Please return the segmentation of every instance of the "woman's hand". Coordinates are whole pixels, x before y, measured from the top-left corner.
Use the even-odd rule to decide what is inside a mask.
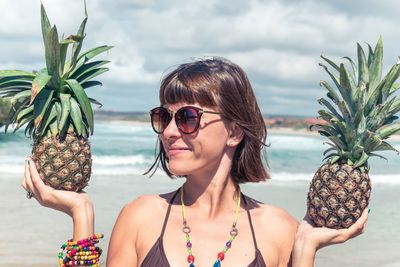
[[[321,248],[327,246],[342,243],[363,233],[367,224],[368,214],[368,207],[363,212],[361,216],[353,225],[346,229],[332,229],[324,227],[314,227],[309,217],[306,215],[299,225],[296,235],[296,239],[293,250],[292,256],[293,262],[293,266],[298,267],[313,266],[314,259],[316,251]]]
[[[94,216],[93,205],[88,195],[84,192],[79,193],[70,191],[57,190],[45,184],[40,177],[34,162],[31,158],[27,158],[25,162],[25,174],[22,183],[22,187],[28,192],[32,192],[34,198],[43,206],[64,212],[65,213],[72,217],[74,225],[74,239],[81,239],[89,236],[94,233]]]

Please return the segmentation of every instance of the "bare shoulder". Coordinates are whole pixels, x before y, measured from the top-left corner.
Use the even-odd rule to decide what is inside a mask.
[[[170,192],[166,194],[158,195],[143,195],[128,203],[123,207],[120,213],[120,216],[127,217],[131,223],[135,223],[137,225],[144,225],[143,223],[157,219],[164,216],[168,206],[169,201],[172,196]]]
[[[107,260],[107,266],[137,266],[138,261],[142,258],[144,251],[148,251],[152,244],[157,238],[158,233],[154,229],[161,227],[163,217],[166,211],[168,204],[168,198],[169,194],[163,195],[143,195],[125,205],[121,211],[114,226],[109,245]]]
[[[253,200],[251,200],[252,206],[251,212],[258,243],[261,251],[263,255],[277,255],[277,262],[273,262],[270,266],[285,264],[289,263],[292,248],[294,243],[299,222],[284,209],[272,205],[260,203]],[[272,258],[266,257],[270,260]]]
[[[278,227],[282,227],[287,229],[287,227],[292,228],[297,228],[298,224],[298,221],[284,209],[273,205],[267,204],[262,203],[248,197],[248,204],[250,208],[251,213],[254,218],[255,223],[260,223],[264,225],[270,225],[274,228]]]
[[[138,212],[143,211],[147,211],[150,209],[157,209],[162,207],[165,200],[160,197],[160,195],[142,195],[128,203],[123,207],[122,211],[132,215],[133,216],[138,214]]]
[[[267,204],[259,204],[259,208],[257,209],[257,213],[259,213],[259,216],[262,221],[271,223],[273,226],[278,227],[282,227],[297,228],[298,224],[298,221],[284,209],[279,207]]]

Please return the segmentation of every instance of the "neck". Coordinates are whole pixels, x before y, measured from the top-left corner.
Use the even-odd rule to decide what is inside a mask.
[[[210,219],[215,218],[222,211],[226,211],[231,212],[235,210],[237,201],[239,186],[235,184],[230,176],[220,177],[213,177],[209,179],[205,178],[200,178],[196,179],[196,177],[189,176],[183,186],[184,198],[184,202],[186,206],[198,210]]]

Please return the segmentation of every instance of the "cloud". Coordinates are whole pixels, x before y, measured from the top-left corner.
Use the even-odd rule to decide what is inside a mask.
[[[226,57],[243,67],[250,78],[264,113],[293,113],[307,115],[314,115],[318,106],[315,101],[324,94],[318,83],[320,79],[328,79],[318,65],[321,53],[339,62],[343,55],[356,56],[356,42],[375,43],[381,33],[384,37],[385,55],[385,69],[395,62],[399,53],[397,32],[399,8],[395,1],[360,1],[273,0],[269,1],[245,0],[224,1],[216,0],[201,1],[197,0],[180,1],[132,0],[87,0],[89,19],[83,50],[105,44],[116,46],[102,57],[111,61],[109,72],[100,78],[104,83],[104,87],[91,89],[91,93],[103,99],[104,109],[125,110],[147,110],[158,103],[157,91],[161,78],[175,66],[192,58],[216,55]],[[1,0],[0,10],[6,10],[0,19],[0,45],[2,49],[0,56],[0,68],[37,69],[44,65],[43,49],[40,27],[40,1],[24,0]],[[76,32],[84,15],[82,0],[43,0],[51,22],[57,24],[60,33],[70,34]]]

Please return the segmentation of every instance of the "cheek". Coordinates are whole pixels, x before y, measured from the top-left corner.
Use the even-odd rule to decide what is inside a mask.
[[[227,136],[227,132],[219,129],[218,131],[208,132],[201,136],[201,140],[200,140],[194,144],[194,156],[198,158],[205,158],[209,159],[210,158],[215,159],[221,156],[224,152],[226,147],[226,143],[228,138]]]

